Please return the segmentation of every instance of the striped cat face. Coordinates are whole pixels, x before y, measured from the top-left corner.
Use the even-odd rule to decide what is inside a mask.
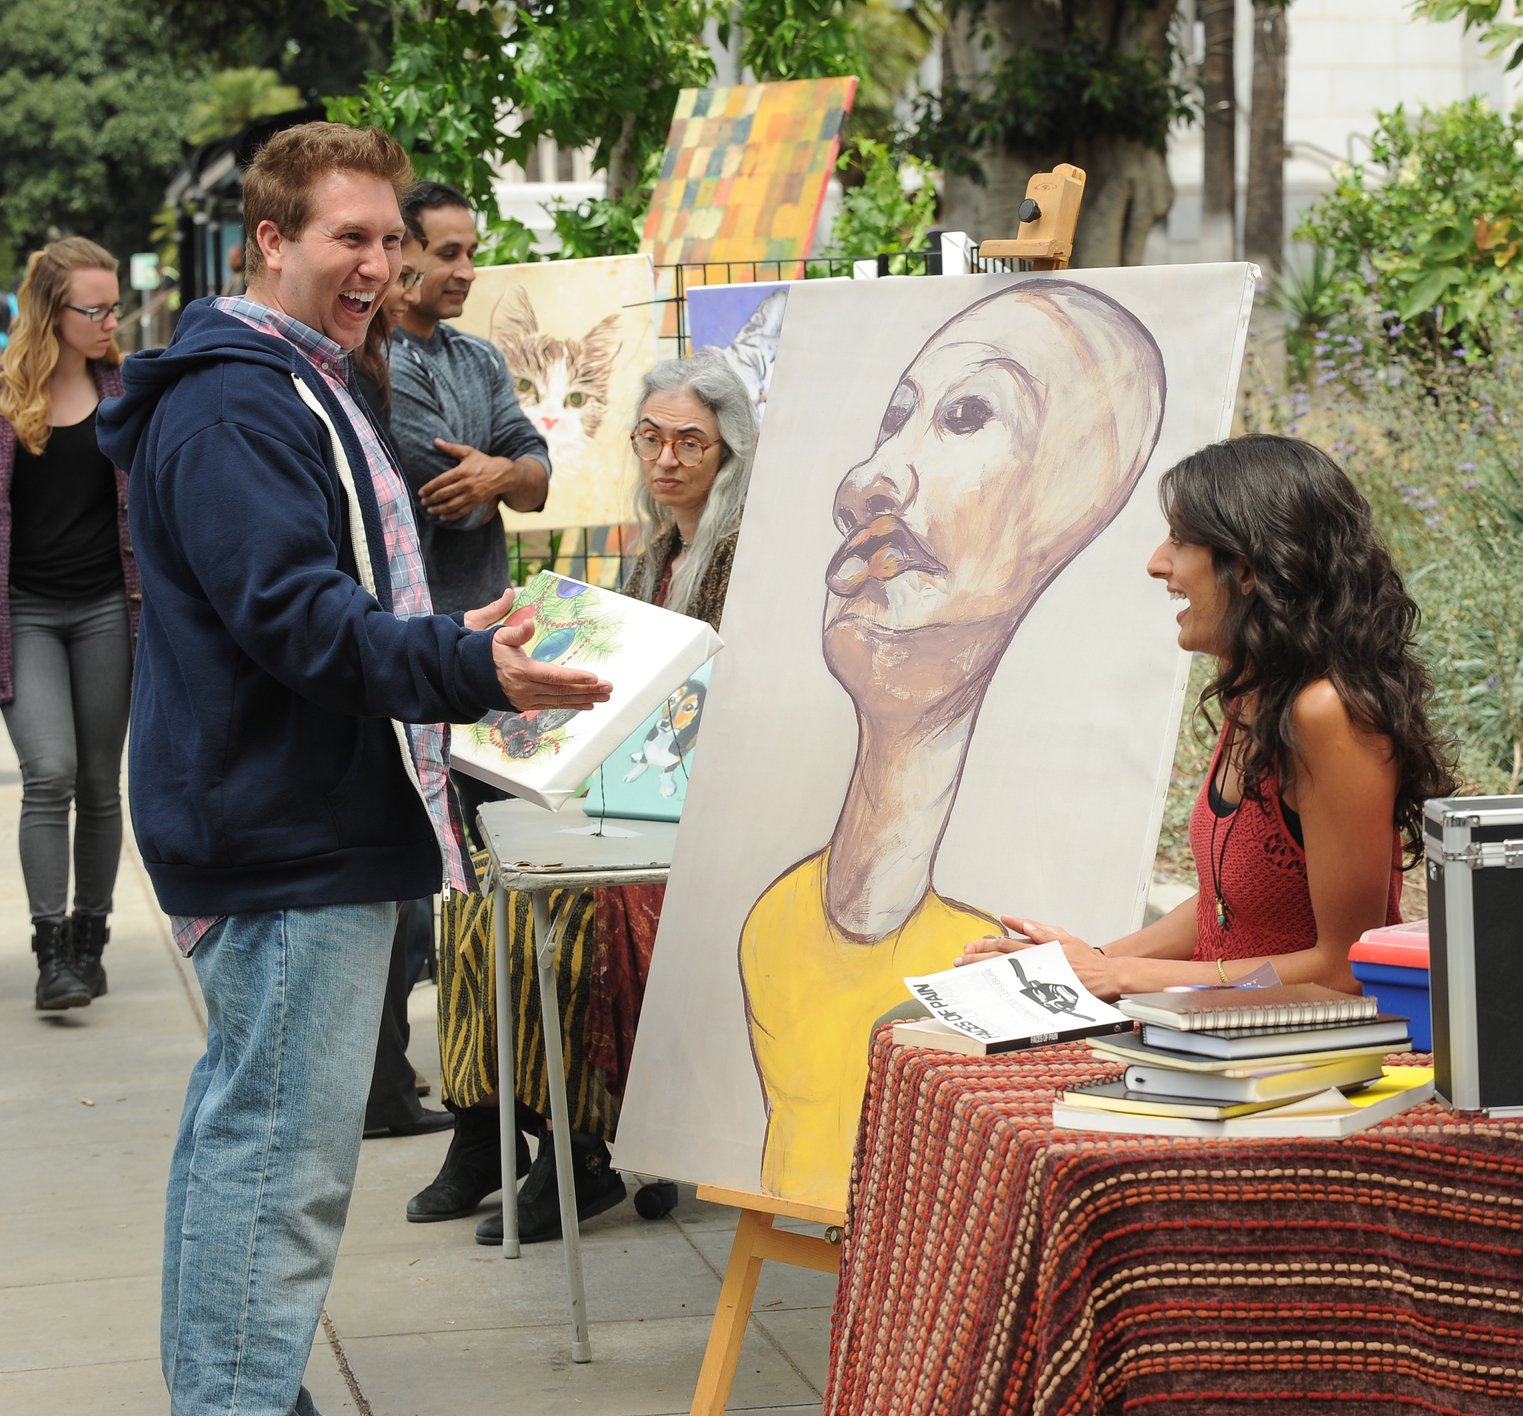
[[[531,302],[523,286],[511,286],[497,304],[490,323],[491,339],[504,355],[520,405],[547,442],[553,464],[573,460],[592,443],[608,411],[611,371],[621,345],[617,332],[619,315],[613,313],[599,321],[581,338],[557,337],[541,331]]]

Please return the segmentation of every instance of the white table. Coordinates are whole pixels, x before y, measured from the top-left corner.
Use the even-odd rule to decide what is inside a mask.
[[[512,800],[483,804],[477,818],[490,855],[495,899],[494,917],[503,1190],[503,1254],[506,1259],[520,1256],[515,1193],[517,1189],[512,1063],[514,1055],[507,917],[509,891],[527,891],[532,895],[536,963],[547,1063],[559,1198],[572,1319],[572,1361],[591,1361],[570,1143],[571,1132],[554,961],[569,914],[570,894],[552,920],[549,903],[552,891],[665,882],[677,833],[677,823],[588,818],[577,801],[553,814],[532,803]]]

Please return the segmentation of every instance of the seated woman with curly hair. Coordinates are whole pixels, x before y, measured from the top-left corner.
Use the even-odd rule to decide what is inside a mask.
[[[1159,493],[1171,534],[1150,559],[1147,572],[1186,604],[1178,615],[1180,647],[1216,658],[1218,671],[1201,695],[1201,708],[1215,702],[1225,722],[1189,826],[1200,892],[1152,925],[1096,949],[1060,928],[1012,914],[1000,918],[1027,940],[984,938],[971,942],[958,963],[1058,940],[1085,986],[1105,1000],[1180,985],[1230,982],[1271,959],[1283,983],[1315,983],[1358,994],[1347,951],[1366,929],[1399,922],[1403,858],[1420,859],[1423,801],[1455,790],[1449,757],[1426,717],[1432,685],[1412,646],[1418,610],[1373,530],[1370,507],[1335,463],[1309,442],[1255,434],[1205,447],[1164,474]]]

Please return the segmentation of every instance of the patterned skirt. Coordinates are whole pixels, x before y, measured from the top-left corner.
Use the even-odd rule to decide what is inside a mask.
[[[442,1063],[443,1096],[455,1106],[472,1106],[498,1088],[498,1069],[494,929],[494,891],[482,895],[454,893],[442,908],[438,963],[438,1018]],[[573,1129],[613,1140],[619,1108],[602,1070],[588,1062],[585,1045],[591,980],[594,891],[552,892],[551,916],[571,894],[570,914],[555,961],[568,1099]],[[509,893],[508,943],[514,1048],[513,1087],[517,1099],[542,1116],[550,1115],[548,1078],[534,949],[534,924],[531,895],[515,891]],[[485,878],[488,864],[485,852],[474,857],[478,878]]]

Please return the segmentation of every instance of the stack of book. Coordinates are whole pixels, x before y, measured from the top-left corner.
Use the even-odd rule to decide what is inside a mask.
[[[1126,1068],[1120,1079],[1067,1090],[1053,1106],[1053,1123],[1068,1129],[1166,1135],[1265,1137],[1349,1135],[1430,1098],[1433,1092],[1432,1069],[1384,1066],[1385,1056],[1411,1050],[1407,1017],[1377,1013],[1376,1001],[1306,984],[1254,989],[1208,989],[1124,997],[1116,1006],[1141,1024],[1139,1032],[1089,1040],[1097,1057]]]

